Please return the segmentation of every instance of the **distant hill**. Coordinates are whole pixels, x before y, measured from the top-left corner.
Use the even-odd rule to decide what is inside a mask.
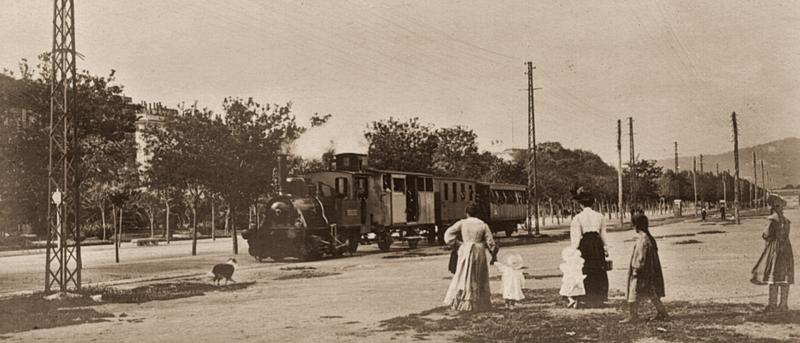
[[[754,150],[756,154],[758,179],[759,185],[761,182],[761,160],[764,160],[764,164],[768,177],[773,178],[773,188],[779,188],[789,184],[795,185],[800,184],[800,138],[792,137],[750,147],[740,147],[740,178],[752,180],[753,175],[752,156]],[[710,155],[703,155],[704,172],[714,172],[718,162],[720,172],[727,170],[734,173],[734,161],[733,150],[725,153]],[[680,170],[692,170],[692,157],[679,156],[678,161]],[[675,158],[658,160],[657,165],[669,169],[674,169]],[[698,157],[698,171],[700,168],[700,162]]]

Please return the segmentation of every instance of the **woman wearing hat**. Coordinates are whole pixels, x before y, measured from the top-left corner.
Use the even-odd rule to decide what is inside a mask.
[[[769,223],[762,236],[766,243],[760,258],[753,269],[751,282],[762,285],[769,285],[769,294],[768,303],[763,312],[782,311],[787,311],[789,287],[793,284],[794,278],[793,250],[789,240],[790,226],[790,221],[783,216],[783,208],[787,202],[772,193],[766,201],[770,207],[770,214],[767,218]]]
[[[582,209],[572,220],[570,227],[571,248],[580,250],[581,255],[584,259],[583,272],[585,276],[584,285],[586,295],[578,299],[582,306],[599,307],[607,300],[609,284],[606,269],[607,246],[605,220],[604,216],[590,208],[594,203],[594,196],[583,187],[579,187],[574,193],[574,197]]]
[[[445,242],[449,245],[456,244],[458,235],[460,232],[463,242],[458,249],[458,259],[454,275],[445,296],[444,303],[454,310],[461,311],[481,311],[491,309],[491,296],[488,267],[487,250],[494,251],[496,247],[490,228],[486,223],[476,217],[479,207],[472,201],[466,208],[466,218],[457,222],[447,229],[444,234]]]

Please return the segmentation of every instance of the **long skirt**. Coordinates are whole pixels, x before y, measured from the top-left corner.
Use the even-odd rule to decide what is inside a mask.
[[[776,239],[767,242],[761,256],[752,271],[752,282],[760,284],[793,284],[794,280],[794,271],[793,250],[791,244],[788,239]]]
[[[597,232],[585,232],[578,247],[584,259],[583,274],[587,276],[584,280],[584,287],[587,294],[579,299],[584,302],[591,305],[599,305],[606,301],[608,297],[609,282],[605,268],[605,253],[602,240]]]
[[[444,300],[444,303],[452,309],[460,311],[481,311],[491,309],[491,294],[489,282],[489,278],[488,263],[486,255],[486,249],[484,243],[465,243],[459,248],[458,255],[458,263]]]

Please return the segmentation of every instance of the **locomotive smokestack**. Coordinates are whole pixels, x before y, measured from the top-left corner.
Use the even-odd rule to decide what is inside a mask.
[[[278,175],[277,190],[279,194],[282,194],[286,187],[287,171],[286,172],[287,167],[286,164],[287,154],[281,153],[278,156],[277,164],[278,166]]]

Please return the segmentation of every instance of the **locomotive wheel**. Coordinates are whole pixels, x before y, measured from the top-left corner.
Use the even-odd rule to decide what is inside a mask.
[[[505,228],[505,233],[506,237],[511,237],[515,231],[516,231],[514,227],[509,227]]]
[[[416,249],[419,241],[418,239],[412,239],[408,240],[409,249]]]
[[[387,232],[383,232],[383,233],[378,234],[376,238],[378,246],[381,251],[389,251],[390,247],[392,243],[392,239],[391,235]]]
[[[321,248],[322,250],[321,238],[316,235],[311,235],[306,239],[301,248],[301,256],[303,260],[310,261],[320,259],[322,256]]]

